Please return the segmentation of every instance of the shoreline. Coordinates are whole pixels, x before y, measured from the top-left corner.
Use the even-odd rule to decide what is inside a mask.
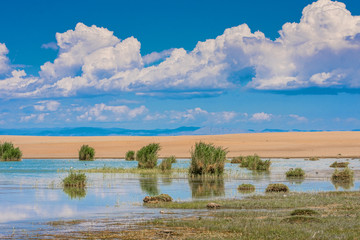
[[[99,136],[91,137],[73,136],[69,137],[57,136],[26,136],[4,135],[0,135],[0,142],[9,141],[13,142],[16,147],[20,147],[23,153],[23,159],[77,159],[78,155],[78,151],[83,144],[87,144],[95,148],[96,154],[95,158],[102,159],[121,159],[125,157],[125,153],[129,150],[137,151],[143,146],[153,142],[160,143],[162,148],[159,154],[160,158],[174,155],[178,158],[190,158],[190,150],[195,143],[201,141],[214,144],[226,148],[229,152],[227,158],[243,155],[241,156],[257,154],[263,158],[306,158],[310,157],[329,158],[360,158],[360,132],[345,131],[335,131],[333,132],[302,132],[268,133],[249,133],[218,135],[200,135],[178,136]]]

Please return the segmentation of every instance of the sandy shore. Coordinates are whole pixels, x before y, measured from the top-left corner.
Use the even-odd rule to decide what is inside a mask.
[[[24,158],[77,158],[78,151],[82,144],[87,144],[95,148],[97,158],[123,158],[128,150],[137,150],[149,143],[156,142],[161,144],[162,148],[160,155],[165,156],[175,155],[180,158],[186,158],[190,157],[190,150],[194,143],[200,141],[213,143],[228,148],[229,152],[228,157],[253,154],[256,153],[262,157],[309,157],[313,156],[322,157],[337,157],[340,153],[342,157],[360,157],[360,132],[302,132],[298,133],[293,132],[289,133],[260,133],[240,134],[197,136],[163,136],[145,137],[123,136],[89,137],[50,137],[28,136],[0,136],[0,142],[10,141],[21,148]]]

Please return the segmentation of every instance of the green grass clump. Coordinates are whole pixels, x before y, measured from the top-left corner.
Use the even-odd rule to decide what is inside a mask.
[[[284,184],[269,184],[266,189],[266,191],[267,193],[272,192],[289,192],[289,188]]]
[[[87,182],[87,178],[85,174],[86,173],[82,173],[71,171],[70,171],[68,176],[67,177],[63,179],[63,186],[66,187],[72,187],[83,188],[85,187]]]
[[[172,164],[176,162],[176,157],[174,156],[169,156],[171,157],[164,158],[161,163],[160,162],[159,168],[163,171],[171,170],[172,166]]]
[[[242,162],[244,158],[245,160],[245,157],[241,156],[237,156],[239,157],[234,157],[231,159],[231,163],[234,164],[238,164]]]
[[[144,168],[151,169],[156,167],[157,165],[158,155],[158,151],[161,149],[160,144],[156,143],[152,143],[148,145],[141,148],[136,154],[136,159],[138,162],[138,168]]]
[[[353,180],[353,171],[346,167],[344,170],[340,171],[337,169],[336,168],[332,176],[332,180],[335,181],[349,182]]]
[[[335,168],[344,168],[348,167],[349,163],[350,162],[338,162],[336,161],[330,165],[330,167]]]
[[[304,177],[305,175],[304,169],[303,171],[301,168],[299,168],[291,169],[293,168],[289,169],[286,173],[286,177]]]
[[[320,214],[316,211],[311,209],[296,209],[294,210],[289,214],[293,216],[300,215],[304,215],[311,216]]]
[[[146,196],[143,200],[144,203],[150,203],[167,202],[172,202],[172,197],[167,194],[159,194],[161,195],[153,196]]]
[[[240,164],[240,167],[245,167],[250,170],[268,171],[270,167],[272,161],[268,160],[263,161],[259,156],[255,154],[256,155],[251,155],[244,158]]]
[[[321,220],[318,218],[306,216],[292,216],[290,217],[284,218],[281,222],[285,223],[298,224],[304,223],[319,222],[320,224]]]
[[[82,145],[82,146],[79,151],[79,160],[84,161],[93,161],[95,156],[95,152],[94,148],[93,148],[88,145]]]
[[[1,161],[21,161],[22,155],[22,154],[21,150],[17,147],[18,148],[14,148],[13,144],[10,142],[5,142],[1,144],[0,145],[0,157]]]
[[[242,184],[238,186],[238,191],[243,192],[250,193],[255,191],[255,186],[251,184]]]
[[[131,151],[126,152],[125,159],[125,160],[130,161],[134,161],[135,159],[135,151],[129,150]]]
[[[320,159],[317,157],[311,157],[307,160],[314,161],[318,161]]]
[[[191,162],[189,170],[189,174],[193,176],[206,175],[222,175],[224,171],[224,167],[226,159],[227,150],[219,146],[215,146],[212,144],[208,144],[201,142],[199,142],[195,144],[195,148],[191,149]]]

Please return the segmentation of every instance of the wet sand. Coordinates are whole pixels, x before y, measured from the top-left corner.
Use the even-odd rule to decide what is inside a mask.
[[[190,158],[190,148],[197,142],[201,141],[209,143],[213,143],[227,148],[229,157],[254,154],[255,153],[262,157],[277,158],[288,157],[295,158],[316,156],[317,157],[360,157],[360,132],[292,132],[288,133],[255,133],[199,136],[155,136],[151,137],[123,136],[85,137],[54,137],[32,136],[0,136],[0,142],[11,141],[23,151],[23,158],[78,158],[78,151],[83,144],[87,144],[95,148],[97,158],[124,158],[125,154],[128,150],[138,150],[143,146],[153,142],[160,143],[162,148],[160,152],[161,157],[173,155],[179,158]]]

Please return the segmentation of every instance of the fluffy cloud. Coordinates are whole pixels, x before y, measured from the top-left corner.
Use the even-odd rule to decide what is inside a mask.
[[[9,60],[7,56],[6,55],[8,54],[8,50],[5,44],[1,43],[0,44],[0,75],[5,73],[9,71],[10,67],[9,66]]]
[[[38,111],[56,111],[60,105],[60,103],[56,101],[50,100],[46,100],[44,101],[39,101],[35,106],[34,104],[34,109]]]
[[[96,121],[115,121],[128,120],[133,119],[140,115],[144,114],[148,111],[146,107],[142,106],[135,108],[132,109],[127,106],[123,105],[119,106],[110,106],[102,103],[100,104],[96,104],[92,107],[91,107],[81,115],[77,117],[77,120],[80,121],[84,120],[91,121],[95,120]]]
[[[43,113],[39,114],[31,114],[26,116],[22,116],[20,120],[20,122],[27,122],[35,120],[33,121],[38,122],[43,122],[46,116],[50,114],[47,113]]]
[[[254,76],[246,87],[262,90],[281,90],[314,87],[335,87],[360,88],[360,63],[357,59],[360,53],[360,17],[351,15],[343,3],[326,0],[319,0],[304,8],[300,23],[286,23],[279,32],[281,36],[274,41],[269,39],[261,32],[252,32],[246,24],[227,29],[217,38],[198,43],[192,51],[188,52],[181,48],[165,50],[159,53],[155,52],[142,57],[140,53],[141,44],[134,36],[120,41],[109,29],[78,23],[74,30],[56,34],[57,45],[59,49],[59,56],[52,62],[42,64],[39,78],[25,77],[25,72],[15,71],[11,77],[0,82],[9,95],[21,97],[34,96],[67,96],[85,93],[93,93],[131,91],[145,94],[163,92],[210,92],[235,87],[239,79],[232,83],[233,76],[248,69],[254,69]],[[0,73],[8,70],[7,48],[1,43],[0,48]],[[20,87],[14,87],[15,80]],[[6,95],[5,91],[0,94]]]
[[[250,119],[252,121],[269,121],[271,120],[273,115],[271,114],[266,113],[262,112],[258,113],[254,113]]]

